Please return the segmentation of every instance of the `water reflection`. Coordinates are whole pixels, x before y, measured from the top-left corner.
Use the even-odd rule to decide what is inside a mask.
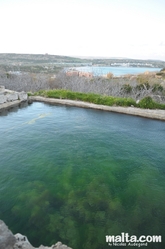
[[[6,116],[11,112],[16,112],[20,110],[21,108],[25,108],[29,105],[28,101],[24,101],[20,103],[19,104],[12,107],[10,107],[0,110],[0,116]]]

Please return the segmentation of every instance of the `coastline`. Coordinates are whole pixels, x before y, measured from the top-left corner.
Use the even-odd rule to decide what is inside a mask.
[[[83,102],[84,101],[79,101],[64,99],[59,99],[49,98],[37,96],[30,96],[29,99],[31,101],[48,103],[49,104],[58,104],[62,105],[73,106],[83,108],[87,108],[101,110],[112,112],[120,113],[125,114],[143,117],[153,119],[164,121],[165,121],[165,110],[153,109],[144,109],[133,107],[129,107],[111,106],[99,105],[91,103]]]

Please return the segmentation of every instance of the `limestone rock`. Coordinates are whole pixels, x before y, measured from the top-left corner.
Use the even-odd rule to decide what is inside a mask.
[[[19,233],[15,234],[15,237],[12,233],[8,228],[5,223],[1,220],[0,221],[0,249],[70,249],[72,248],[68,247],[60,242],[58,242],[50,247],[44,246],[42,245],[38,248],[33,247],[28,240],[27,237]]]
[[[15,245],[16,240],[14,236],[10,230],[8,228],[5,223],[1,220],[0,221],[0,249],[13,249],[14,243]]]
[[[68,246],[61,243],[62,242],[57,242],[56,244],[51,246],[52,247],[47,247],[42,245],[37,249],[73,249],[69,247]]]
[[[68,247],[60,242],[58,242],[50,248],[55,249],[70,249],[72,248]]]
[[[5,104],[3,103],[12,104],[11,102],[15,102],[17,101],[24,102],[28,101],[28,96],[26,92],[17,92],[7,89],[6,90],[4,86],[0,86],[0,104]]]
[[[5,87],[4,86],[0,86],[0,92],[5,90]]]
[[[18,100],[18,93],[16,92],[10,92],[12,93],[7,93],[6,96],[8,102]]]
[[[18,95],[18,99],[22,101],[25,101],[29,98],[28,97],[27,93],[23,92],[19,92]]]
[[[2,104],[8,101],[7,100],[7,99],[5,95],[4,94],[0,94],[0,104]]]
[[[27,238],[27,237],[19,233],[18,232],[15,236],[16,240],[16,242],[13,248],[16,249],[34,249],[34,248],[30,243]]]

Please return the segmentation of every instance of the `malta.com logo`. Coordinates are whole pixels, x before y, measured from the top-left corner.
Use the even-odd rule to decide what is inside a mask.
[[[121,235],[106,235],[106,242],[107,242],[109,246],[117,246],[126,247],[124,246],[137,247],[145,246],[147,247],[149,243],[161,243],[162,241],[162,236],[160,235],[148,235],[146,236],[142,235],[139,237],[138,237],[135,235],[131,235],[131,236],[127,233],[122,232]]]

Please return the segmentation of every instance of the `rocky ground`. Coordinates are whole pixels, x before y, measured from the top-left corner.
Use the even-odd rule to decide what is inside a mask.
[[[60,242],[58,242],[50,247],[41,245],[41,246],[37,248],[32,246],[28,240],[27,237],[19,233],[18,233],[14,235],[13,234],[8,228],[6,224],[1,220],[0,221],[0,249],[71,249],[71,248],[65,245]]]
[[[23,101],[27,101],[28,98],[27,93],[23,92],[18,92],[6,89],[5,88],[4,86],[0,86],[0,104],[3,104],[8,102],[12,102],[18,100]]]
[[[18,92],[6,89],[5,88],[4,86],[0,86],[0,112],[6,112],[12,108],[17,108],[22,107],[28,105],[28,101],[29,102],[27,93],[23,92]]]

